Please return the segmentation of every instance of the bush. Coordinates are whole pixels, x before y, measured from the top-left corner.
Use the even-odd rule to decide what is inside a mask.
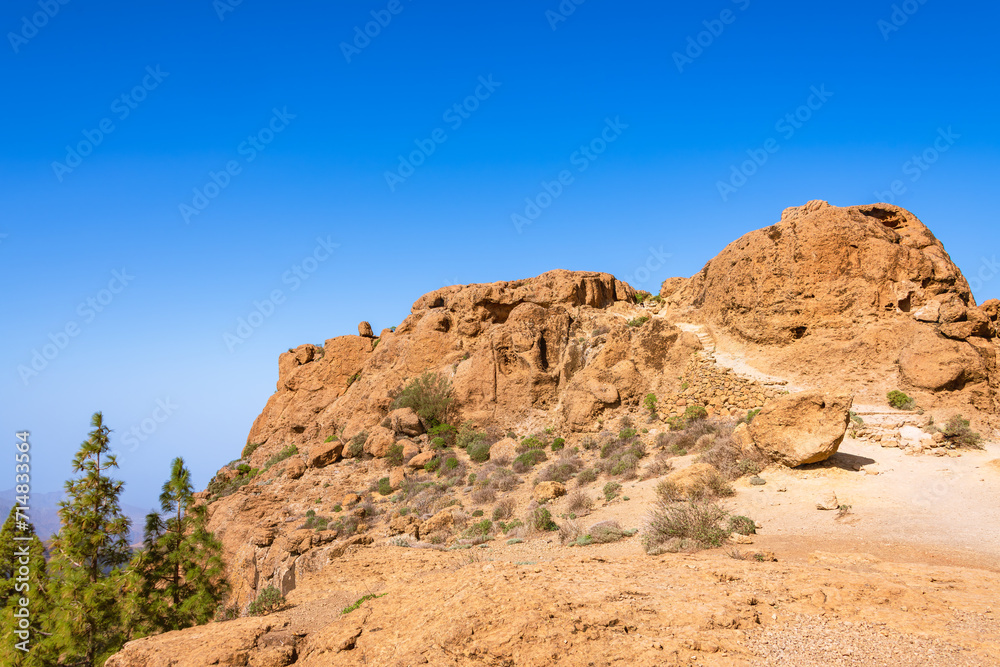
[[[274,465],[289,458],[298,453],[297,445],[291,445],[284,448],[269,459],[265,464],[263,468],[265,471]]]
[[[562,459],[544,468],[539,474],[537,480],[541,482],[546,481],[554,481],[564,483],[570,480],[579,471],[582,466],[582,461],[576,457]]]
[[[729,517],[728,526],[729,531],[744,535],[756,534],[756,522],[748,517],[739,515]]]
[[[380,495],[385,496],[391,495],[392,489],[389,477],[383,477],[378,480],[377,485],[377,490]]]
[[[755,408],[748,411],[743,421],[749,425],[755,417],[761,412],[761,408]]]
[[[569,495],[567,501],[567,510],[574,513],[582,513],[590,511],[593,506],[593,501],[588,494],[578,490]]]
[[[727,512],[716,504],[699,501],[691,501],[681,504],[661,501],[655,507],[650,518],[647,532],[644,538],[644,546],[647,552],[652,553],[718,547],[728,538],[730,531],[722,526],[721,522],[727,517]]]
[[[258,616],[266,614],[276,610],[285,603],[285,599],[278,589],[272,585],[264,589],[258,596],[255,601],[251,602],[247,610],[248,616]]]
[[[565,439],[560,437],[554,439],[551,445],[551,451],[558,451],[563,449],[565,445]]]
[[[587,469],[582,471],[577,475],[576,479],[577,485],[582,486],[592,482],[596,481],[597,477],[597,473],[592,469]]]
[[[645,396],[644,401],[644,405],[648,412],[651,419],[655,418],[657,415],[657,398],[654,393],[650,393]]]
[[[434,472],[440,467],[441,463],[441,458],[433,458],[427,462],[424,466],[425,472]]]
[[[447,447],[447,444],[444,438],[440,437],[436,437],[430,440],[430,445],[432,449],[443,449]]]
[[[915,404],[913,399],[903,392],[898,390],[892,390],[887,393],[887,400],[890,406],[897,409],[906,410],[911,410],[914,408]]]
[[[260,447],[262,443],[250,443],[246,444],[242,451],[241,455],[241,459],[246,460]]]
[[[408,407],[414,409],[420,418],[434,425],[444,422],[452,401],[452,388],[450,380],[446,377],[433,372],[426,372],[406,385],[395,399],[392,408],[395,409]]]
[[[512,465],[515,472],[523,473],[528,471],[535,465],[547,460],[547,456],[543,450],[537,449],[529,449],[517,457]]]
[[[347,447],[348,456],[352,458],[358,458],[362,456],[364,451],[364,445],[368,437],[367,431],[362,431],[353,437]]]
[[[634,535],[637,531],[634,529],[622,529],[616,521],[612,520],[603,521],[591,527],[588,534],[591,542],[601,544],[615,542],[627,537]]]
[[[558,530],[558,525],[554,522],[548,509],[543,507],[538,507],[532,511],[529,517],[529,524],[535,531],[549,531]]]
[[[485,485],[472,491],[471,498],[475,504],[487,504],[493,502],[496,498],[496,493],[490,486]]]
[[[945,437],[954,445],[982,449],[984,448],[981,443],[982,438],[980,434],[971,430],[969,420],[963,419],[961,415],[954,415],[948,421],[942,430]]]
[[[467,452],[471,460],[475,462],[480,463],[487,461],[490,457],[491,444],[487,441],[483,440],[476,440],[468,446]]]
[[[546,444],[543,440],[535,436],[527,436],[520,442],[516,448],[516,451],[520,453],[529,451],[530,450],[541,450],[545,448]]]
[[[395,444],[390,446],[387,453],[386,458],[387,463],[391,466],[400,466],[403,462],[403,446],[399,444]]]
[[[428,430],[428,434],[432,441],[437,440],[444,444],[438,444],[438,448],[447,447],[454,445],[457,439],[457,433],[455,428],[446,423],[439,423],[432,427]]]
[[[703,406],[695,405],[687,406],[683,414],[684,421],[688,423],[694,421],[707,419],[708,416],[707,411]]]
[[[514,501],[510,498],[504,498],[499,501],[494,508],[492,515],[494,521],[506,520],[512,516],[514,508]]]
[[[639,327],[641,326],[650,319],[648,316],[640,316],[629,321],[628,324],[629,327]]]
[[[616,497],[621,489],[621,484],[614,482],[607,482],[604,487],[602,491],[605,497],[606,501],[610,502],[614,498]]]

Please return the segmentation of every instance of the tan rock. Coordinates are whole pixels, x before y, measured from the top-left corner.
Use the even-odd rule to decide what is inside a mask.
[[[420,534],[427,534],[438,531],[449,530],[454,526],[454,518],[452,513],[449,509],[444,509],[422,523],[420,527]]]
[[[719,475],[718,470],[710,464],[706,463],[692,463],[691,465],[673,472],[666,477],[666,480],[675,484],[681,493],[685,494],[694,489],[704,486],[711,479]]]
[[[365,321],[361,321],[358,326],[358,334],[363,337],[369,338],[373,338],[374,336],[372,328],[369,322]]]
[[[420,446],[415,442],[408,440],[401,440],[396,444],[402,444],[403,448],[402,456],[404,462],[409,462],[411,459],[419,454],[421,450]]]
[[[402,485],[405,480],[405,473],[404,468],[400,466],[401,467],[396,467],[391,470],[389,475],[390,485],[393,490],[398,490]]]
[[[411,468],[416,469],[423,468],[425,464],[432,460],[436,454],[434,451],[427,451],[413,457],[407,464]]]
[[[905,381],[914,386],[935,391],[958,387],[970,382],[977,382],[985,379],[986,375],[982,359],[969,344],[940,337],[928,331],[921,331],[909,341],[900,353],[898,361],[900,373]]]
[[[313,446],[309,451],[306,461],[307,468],[322,468],[341,460],[343,449],[343,443],[338,441],[333,442],[318,444]]]
[[[940,443],[944,441],[945,437],[943,433],[939,432],[934,432],[931,437],[935,443]]]
[[[288,478],[293,480],[298,479],[305,473],[306,467],[305,463],[298,455],[289,460],[284,469],[285,470],[285,474]]]
[[[273,543],[276,533],[274,527],[261,526],[255,529],[250,539],[251,544],[261,547],[269,546]]]
[[[750,424],[749,431],[757,447],[775,461],[791,467],[825,460],[836,452],[846,433],[853,396],[846,394],[826,394],[814,391],[779,396],[767,403]]]
[[[341,505],[346,508],[354,505],[360,501],[360,495],[352,493],[347,493],[341,500]]]
[[[824,493],[817,502],[816,507],[819,510],[837,510],[840,506],[839,501],[834,491],[831,490]]]
[[[490,451],[490,455],[492,460],[503,459],[510,461],[517,457],[517,447],[519,443],[514,438],[505,438],[492,445]]]
[[[377,426],[369,432],[369,436],[364,444],[364,452],[376,458],[384,458],[388,453],[389,448],[396,443],[395,434],[393,430],[385,427]]]
[[[553,500],[566,494],[566,489],[564,484],[554,481],[547,481],[536,484],[532,492],[532,498],[537,502],[541,502]]]
[[[423,426],[416,412],[411,408],[400,408],[389,413],[390,427],[396,433],[409,436],[418,436],[424,432]]]
[[[936,323],[939,318],[940,303],[936,300],[931,300],[913,313],[914,319],[924,322]]]

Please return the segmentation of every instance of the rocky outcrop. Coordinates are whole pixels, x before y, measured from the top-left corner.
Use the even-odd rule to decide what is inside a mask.
[[[826,460],[836,452],[846,433],[853,397],[846,394],[834,395],[811,391],[778,397],[766,404],[749,425],[748,431],[756,446],[773,460],[790,467]]]
[[[710,326],[722,349],[747,358],[763,371],[801,380],[803,384],[830,387],[861,384],[874,376],[870,400],[896,388],[927,391],[918,398],[925,407],[971,403],[978,409],[996,413],[996,305],[978,309],[967,282],[938,239],[910,211],[888,204],[838,207],[815,201],[785,210],[779,222],[747,234],[730,244],[696,275],[686,281],[667,280],[661,294],[673,310],[685,312]],[[958,397],[932,395],[942,391],[963,393]]]

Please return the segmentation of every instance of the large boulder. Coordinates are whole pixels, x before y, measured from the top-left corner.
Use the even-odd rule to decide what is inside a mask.
[[[390,426],[396,433],[408,436],[418,436],[422,434],[424,430],[421,420],[415,411],[411,407],[395,409],[389,413]]]
[[[364,444],[364,452],[376,458],[384,458],[388,453],[389,448],[395,444],[395,433],[390,429],[381,426],[373,428]]]
[[[960,389],[967,383],[982,381],[987,376],[982,359],[969,344],[944,338],[929,331],[923,331],[910,339],[900,353],[898,360],[899,369],[903,380],[914,387],[936,391],[950,389]]]
[[[319,444],[311,448],[307,456],[306,465],[310,468],[322,468],[338,461],[342,458],[343,447],[343,443],[338,441]]]
[[[778,397],[767,403],[749,425],[748,430],[756,446],[773,460],[790,467],[826,460],[836,452],[845,435],[850,418],[849,413],[854,397],[849,394],[831,394],[815,391],[807,391]]]

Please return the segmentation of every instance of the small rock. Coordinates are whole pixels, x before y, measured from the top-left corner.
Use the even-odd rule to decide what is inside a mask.
[[[566,488],[562,483],[553,481],[548,481],[537,484],[534,488],[532,494],[533,499],[537,502],[552,500],[566,494]]]
[[[823,495],[816,505],[818,510],[837,510],[839,507],[839,502],[835,492],[829,491]]]
[[[766,480],[758,476],[754,476],[749,479],[748,484],[758,486],[766,484]]]
[[[360,336],[369,338],[373,338],[374,336],[372,328],[369,322],[365,321],[361,321],[358,326],[358,332]]]

